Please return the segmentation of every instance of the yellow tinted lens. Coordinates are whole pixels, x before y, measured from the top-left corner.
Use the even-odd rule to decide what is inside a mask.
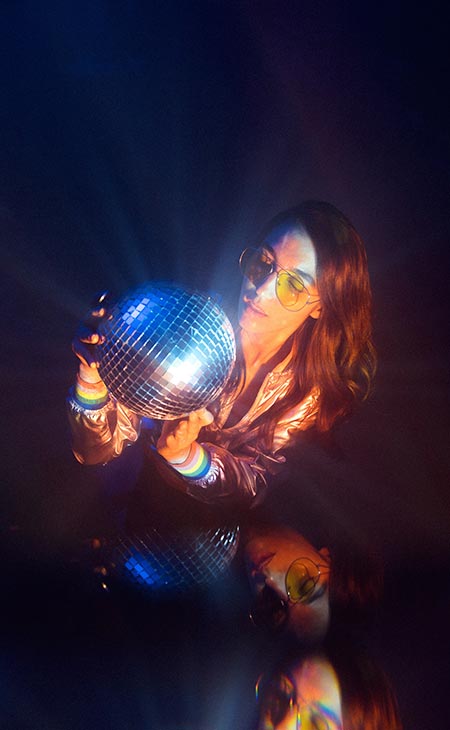
[[[298,304],[301,294],[306,291],[304,283],[300,277],[290,272],[281,271],[278,275],[277,280],[277,296],[281,304],[286,308],[294,307]]]
[[[298,602],[307,598],[313,593],[317,580],[317,576],[309,570],[307,566],[300,562],[291,565],[286,576],[286,588],[287,594],[291,601]]]

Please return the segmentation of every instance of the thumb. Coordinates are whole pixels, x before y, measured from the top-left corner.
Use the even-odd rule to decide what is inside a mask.
[[[202,408],[195,411],[191,414],[194,418],[198,420],[200,427],[202,427],[210,424],[213,422],[214,418],[213,414],[205,408]]]

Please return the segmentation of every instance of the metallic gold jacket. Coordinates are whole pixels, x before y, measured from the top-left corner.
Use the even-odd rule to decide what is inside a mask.
[[[221,403],[219,414],[214,424],[203,429],[201,443],[211,454],[211,466],[206,476],[199,480],[184,478],[166,461],[157,452],[155,446],[162,424],[156,421],[147,426],[148,422],[112,398],[103,408],[96,410],[84,410],[71,395],[68,400],[69,416],[73,438],[73,450],[78,462],[85,464],[103,464],[120,455],[125,447],[136,441],[143,430],[149,435],[149,454],[155,461],[159,472],[164,479],[178,489],[204,502],[210,503],[233,502],[237,503],[260,501],[266,489],[270,475],[276,473],[285,460],[278,452],[291,444],[296,434],[313,426],[317,412],[318,391],[314,391],[279,422],[275,429],[272,448],[264,452],[257,448],[259,429],[251,427],[256,418],[267,412],[272,405],[286,394],[292,379],[292,371],[283,362],[265,377],[253,405],[240,421],[228,428],[224,427],[232,407],[231,398]]]

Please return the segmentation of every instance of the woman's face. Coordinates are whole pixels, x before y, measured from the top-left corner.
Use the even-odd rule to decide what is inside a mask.
[[[271,528],[253,528],[245,548],[246,567],[253,595],[257,601],[269,590],[288,605],[286,629],[304,643],[314,643],[321,640],[328,630],[330,616],[329,595],[330,560],[327,548],[316,550],[304,537],[295,531],[287,528],[275,526]],[[295,560],[301,563],[301,559],[306,559],[305,564],[318,566],[320,574],[312,591],[305,600],[294,601],[287,595],[286,576]]]
[[[305,231],[289,223],[273,229],[265,238],[260,247],[276,266],[276,270],[265,279],[256,285],[244,278],[241,290],[239,313],[239,322],[242,329],[249,334],[260,335],[277,333],[284,341],[300,327],[309,316],[318,318],[320,310],[320,305],[316,283],[316,254],[313,243]],[[300,275],[308,290],[300,294],[304,299],[304,306],[298,311],[287,310],[277,298],[276,291],[277,272],[280,268]]]
[[[330,662],[323,656],[317,655],[294,663],[289,669],[289,674],[276,677],[272,680],[271,686],[264,699],[264,705],[258,728],[262,730],[298,730],[298,728],[327,728],[327,730],[342,730],[342,715],[340,689],[336,674]]]

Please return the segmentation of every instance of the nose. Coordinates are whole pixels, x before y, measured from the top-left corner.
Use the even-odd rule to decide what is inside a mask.
[[[270,571],[263,566],[251,571],[251,581],[256,592],[256,593],[260,594],[264,591],[274,597],[278,597],[278,599],[287,600],[286,594],[278,576],[272,575]]]
[[[276,272],[272,272],[266,276],[266,277],[255,284],[255,292],[257,297],[260,297],[264,295],[267,296],[266,294],[275,295],[275,284],[277,275]]]

